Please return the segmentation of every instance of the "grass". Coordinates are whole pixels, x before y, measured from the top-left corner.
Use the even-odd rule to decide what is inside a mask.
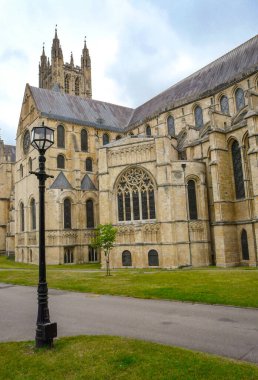
[[[53,350],[35,349],[32,342],[6,343],[0,343],[0,380],[33,380],[37,379],[46,380],[72,379],[109,380],[123,379],[130,380],[153,379],[157,380],[180,379],[189,380],[193,379],[224,380],[252,380],[258,378],[258,367],[254,365],[178,348],[136,340],[116,337],[98,336],[79,336],[56,340]]]
[[[161,299],[187,301],[215,304],[233,305],[243,307],[258,307],[258,299],[257,295],[258,287],[258,270],[238,270],[226,269],[222,270],[196,269],[164,271],[160,270],[119,270],[111,272],[113,276],[107,277],[104,272],[98,271],[93,271],[89,272],[51,269],[47,271],[47,279],[49,287],[70,291],[87,292],[91,293],[127,296],[150,299]],[[0,271],[0,282],[22,285],[37,285],[38,279],[38,272],[34,269],[25,270],[8,270]]]

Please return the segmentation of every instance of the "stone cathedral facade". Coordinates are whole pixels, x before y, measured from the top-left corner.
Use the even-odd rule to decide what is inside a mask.
[[[62,51],[56,31],[53,41],[50,64],[43,49],[39,69],[39,88],[26,85],[17,134],[17,138],[12,207],[14,223],[15,260],[38,263],[38,195],[37,178],[28,171],[38,169],[37,153],[29,143],[32,128],[43,122],[55,130],[55,143],[46,153],[47,172],[55,177],[46,181],[46,244],[47,262],[51,264],[92,262],[101,260],[101,255],[89,246],[97,224],[111,223],[118,228],[116,244],[111,254],[111,267],[153,267],[172,268],[186,266],[206,266],[213,264],[220,266],[246,265],[257,266],[258,220],[258,35],[134,109],[91,99],[91,64],[86,42],[82,52],[81,67],[74,66],[72,56],[69,64],[64,64]]]

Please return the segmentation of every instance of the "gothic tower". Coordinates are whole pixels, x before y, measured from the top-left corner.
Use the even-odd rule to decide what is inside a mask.
[[[71,52],[70,63],[64,63],[61,45],[57,33],[57,29],[56,27],[51,52],[51,64],[45,54],[45,49],[44,44],[39,66],[39,88],[54,89],[70,94],[90,98],[92,97],[91,76],[91,62],[88,48],[87,47],[85,38],[81,59],[81,67],[74,65],[73,55]]]

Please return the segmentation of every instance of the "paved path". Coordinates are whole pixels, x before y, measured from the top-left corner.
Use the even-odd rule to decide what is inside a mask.
[[[154,300],[145,300],[123,297],[94,295],[90,294],[61,291],[50,289],[49,294],[49,304],[51,321],[58,323],[58,337],[62,336],[86,334],[96,335],[100,334],[117,335],[142,339],[201,351],[258,363],[258,310],[229,307]],[[16,286],[5,284],[0,284],[0,341],[13,341],[34,339],[37,307],[37,296],[35,287]]]

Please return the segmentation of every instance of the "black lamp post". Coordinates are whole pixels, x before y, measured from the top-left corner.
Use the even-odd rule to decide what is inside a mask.
[[[57,323],[50,323],[48,304],[48,289],[46,279],[45,241],[45,180],[48,178],[54,176],[47,175],[45,171],[45,160],[46,162],[45,154],[46,150],[54,143],[54,131],[50,128],[44,125],[43,121],[40,127],[33,127],[31,135],[31,144],[39,153],[39,167],[38,171],[29,173],[36,175],[39,181],[39,272],[38,295],[38,310],[36,334],[35,342],[37,348],[42,347],[53,347],[53,340],[57,335]]]

